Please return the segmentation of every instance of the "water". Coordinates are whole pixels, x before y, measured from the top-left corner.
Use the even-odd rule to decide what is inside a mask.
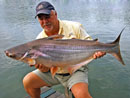
[[[87,32],[94,38],[98,38],[102,42],[108,42],[112,41],[116,38],[123,27],[127,26],[121,37],[120,48],[121,46],[121,53],[124,60],[126,66],[122,66],[115,58],[110,55],[107,55],[100,59],[94,61],[89,64],[89,90],[93,98],[130,98],[130,61],[130,45],[128,45],[130,42],[130,1],[128,0],[72,0],[48,0],[55,5],[58,15],[59,19],[66,20],[77,21],[82,23]],[[35,39],[38,33],[42,30],[37,20],[34,18],[35,14],[35,5],[41,0],[0,0],[0,79],[0,98],[23,98],[27,95],[23,88],[22,81],[23,78],[26,74],[34,69],[27,66],[27,64],[10,59],[4,55],[3,51],[8,48]]]

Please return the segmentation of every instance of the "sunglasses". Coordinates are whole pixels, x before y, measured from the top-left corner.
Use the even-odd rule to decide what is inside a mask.
[[[49,19],[50,17],[50,15],[43,14],[39,14],[41,15],[38,15],[38,19],[43,20]]]

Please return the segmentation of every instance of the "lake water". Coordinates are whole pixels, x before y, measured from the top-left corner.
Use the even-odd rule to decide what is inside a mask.
[[[93,98],[130,98],[130,1],[128,0],[47,0],[55,5],[58,15],[59,19],[64,20],[78,21],[78,22],[82,23],[87,32],[94,38],[98,38],[102,42],[110,42],[114,40],[118,35],[122,29],[126,26],[126,28],[123,33],[121,37],[120,45],[121,49],[121,53],[126,66],[122,66],[114,57],[109,54],[100,59],[95,60],[89,64],[89,90]],[[37,4],[41,0],[0,0],[0,98],[23,98],[28,94],[24,90],[22,83],[22,79],[26,74],[34,69],[27,66],[27,64],[13,60],[5,56],[3,51],[8,48],[21,44],[25,42],[33,40],[42,29],[39,24],[35,16],[35,8]]]

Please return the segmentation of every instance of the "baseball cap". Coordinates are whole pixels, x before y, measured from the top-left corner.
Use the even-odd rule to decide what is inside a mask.
[[[55,10],[54,6],[48,2],[47,1],[43,1],[39,3],[36,7],[36,14],[35,18],[40,14],[45,14],[49,15],[51,11],[51,10]]]

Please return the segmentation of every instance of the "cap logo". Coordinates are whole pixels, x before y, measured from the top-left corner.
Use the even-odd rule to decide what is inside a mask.
[[[42,9],[43,7],[42,3],[41,5],[39,5],[37,9]]]

